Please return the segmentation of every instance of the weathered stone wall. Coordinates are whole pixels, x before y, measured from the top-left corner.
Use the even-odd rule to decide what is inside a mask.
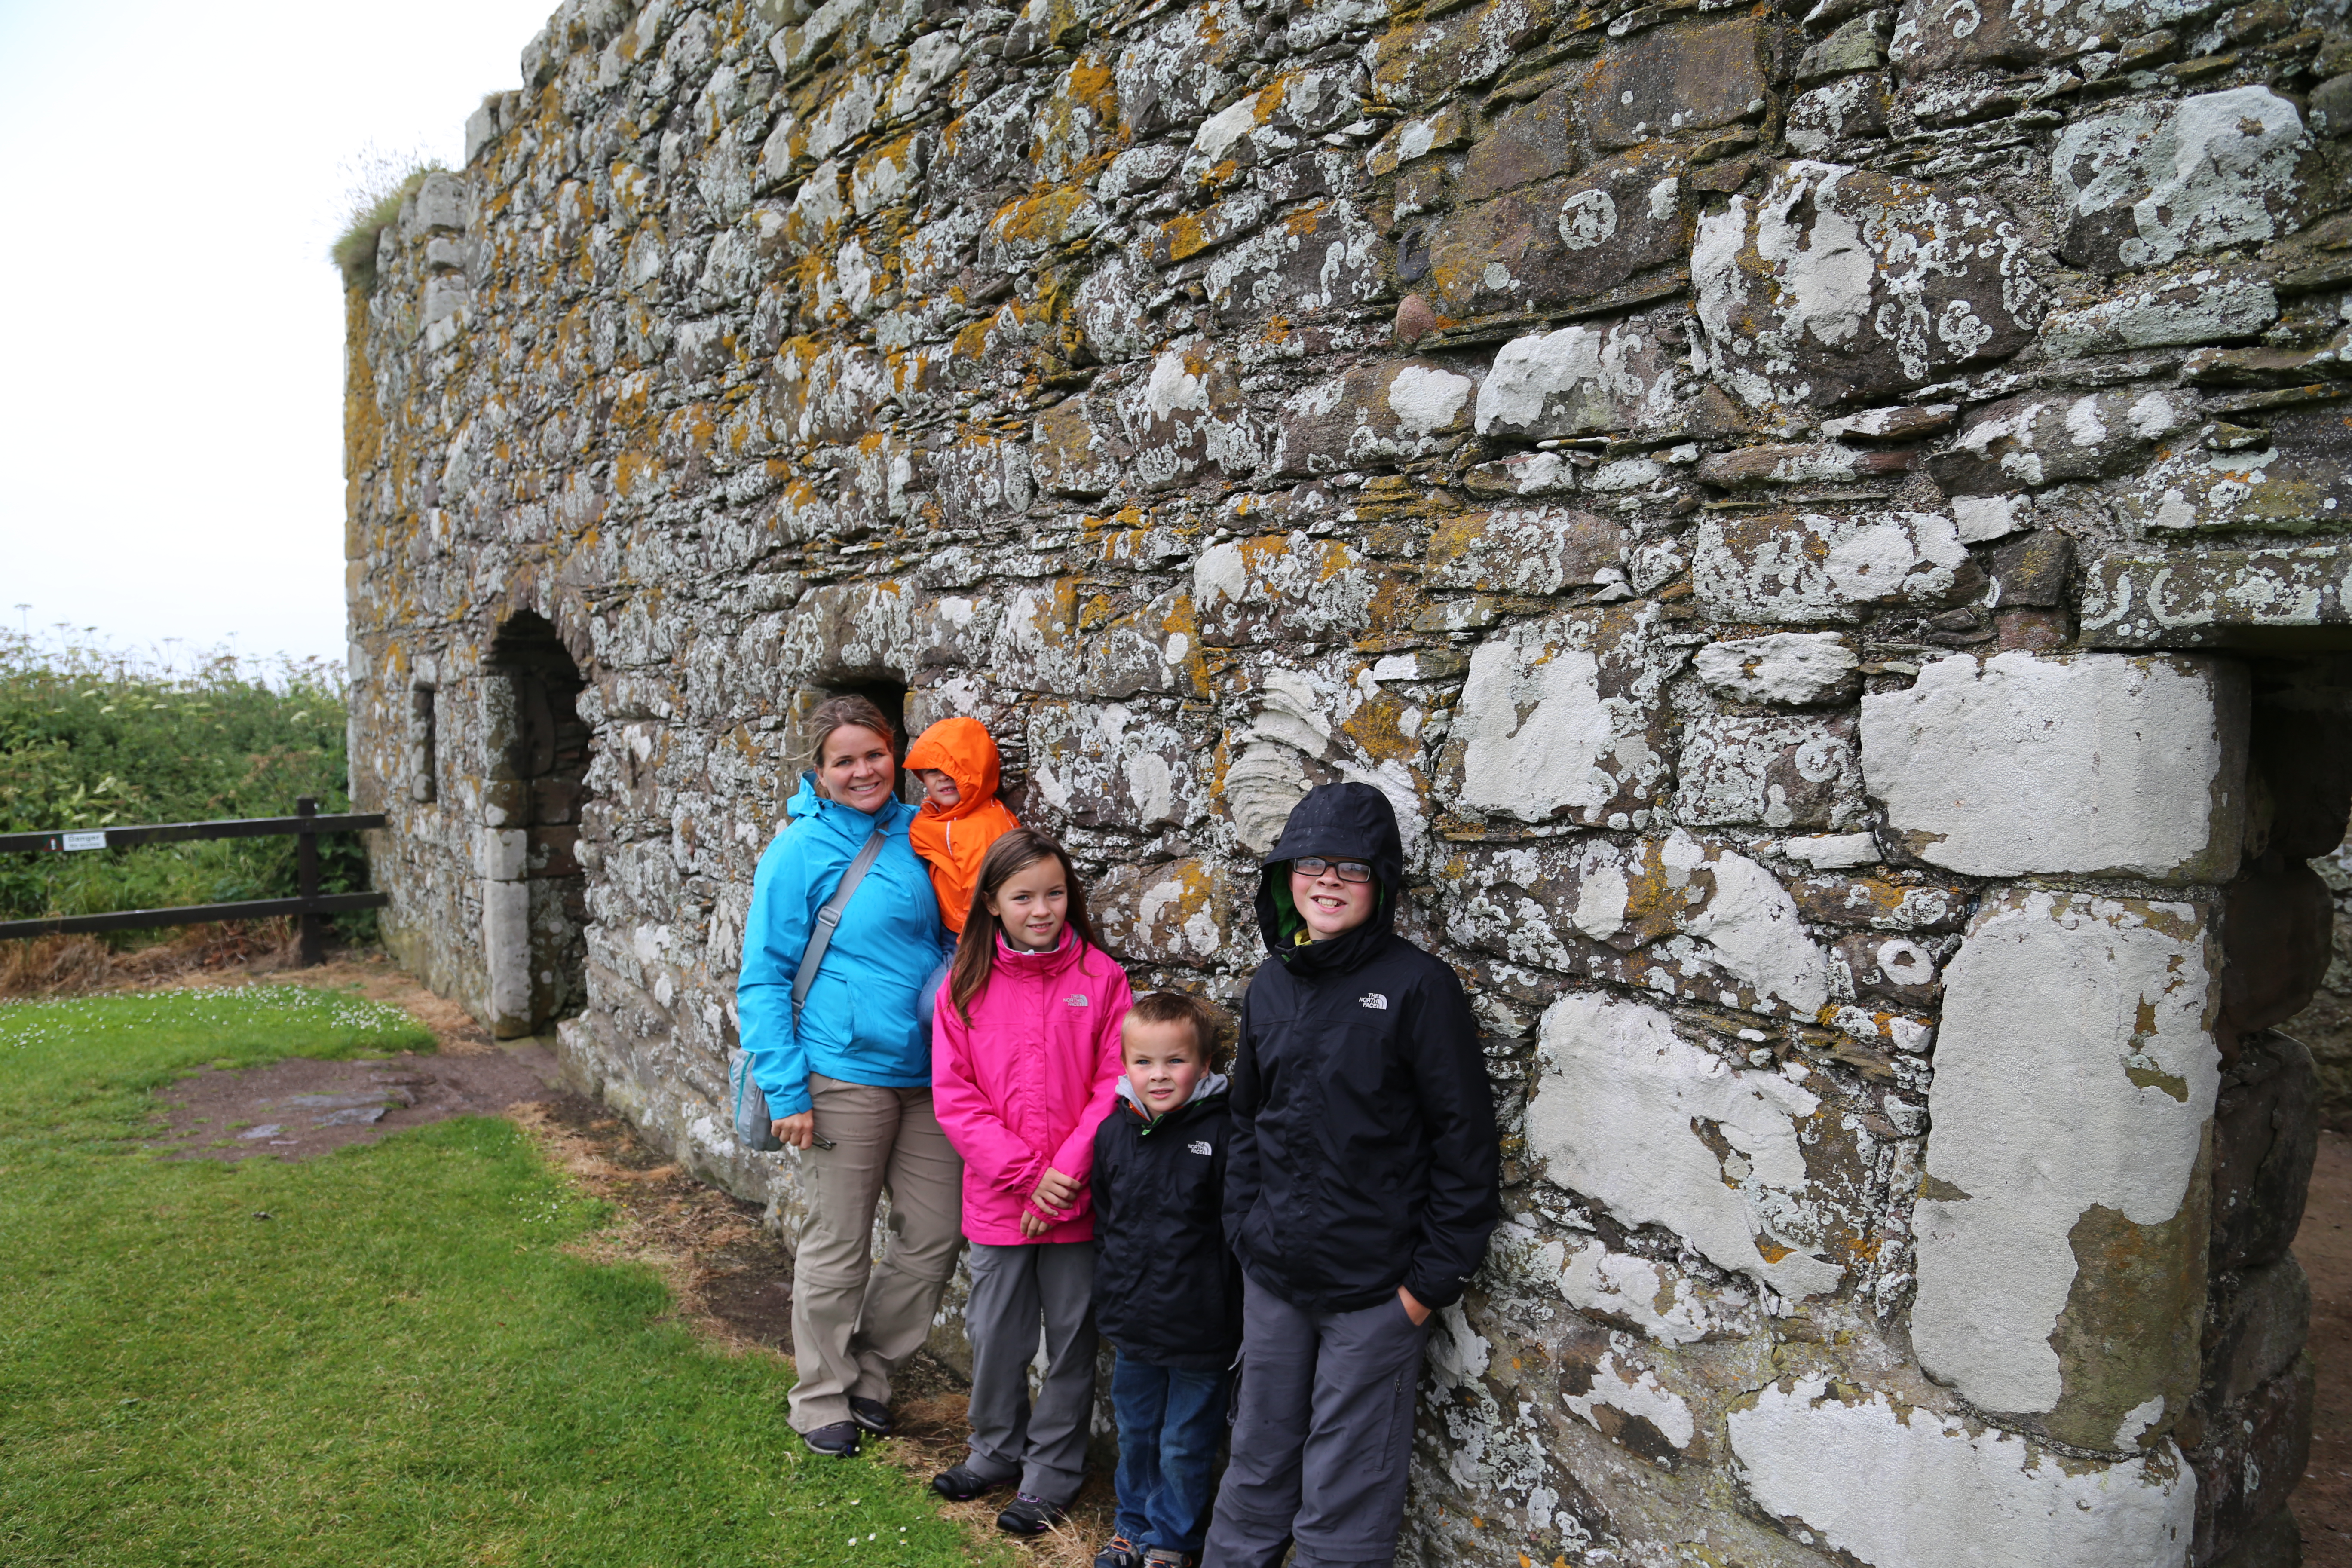
[[[1253,859],[1313,781],[1373,782],[1405,821],[1414,895],[1404,921],[1472,986],[1505,1123],[1507,1224],[1432,1355],[1408,1552],[1429,1563],[2044,1564],[2283,1563],[2310,1412],[2303,1279],[2287,1252],[2312,1142],[2312,1059],[2278,1033],[2326,969],[2330,900],[2306,863],[2343,840],[2352,702],[2347,372],[2352,42],[2335,6],[2135,0],[1570,7],[1559,0],[1034,0],[1022,11],[905,0],[572,0],[469,126],[467,170],[431,177],[381,239],[377,283],[351,300],[349,444],[354,790],[394,819],[373,847],[395,949],[509,1034],[561,1023],[572,1068],[700,1170],[792,1212],[793,1165],[734,1145],[719,1108],[750,879],[789,788],[797,719],[819,688],[904,689],[909,724],[972,712],[1006,743],[1018,811],[1073,844],[1136,980],[1233,997],[1261,952],[1246,915]],[[512,651],[532,616],[570,652],[541,731]],[[549,750],[575,671],[590,763],[573,790]]]

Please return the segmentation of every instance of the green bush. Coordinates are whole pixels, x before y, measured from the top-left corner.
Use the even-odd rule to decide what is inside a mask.
[[[45,644],[23,634],[0,632],[0,833],[291,815],[299,796],[316,796],[322,813],[349,810],[344,699],[341,670],[326,660],[283,661],[268,668],[216,653],[184,671],[79,643]],[[98,852],[0,855],[0,918],[11,919],[291,896],[298,890],[294,837],[194,841]],[[320,839],[322,887],[331,892],[367,887],[366,859],[355,835]],[[348,941],[373,936],[371,912],[343,922]]]

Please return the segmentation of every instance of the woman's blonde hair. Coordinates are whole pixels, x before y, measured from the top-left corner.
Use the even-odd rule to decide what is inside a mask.
[[[877,704],[864,696],[847,693],[828,699],[816,708],[808,720],[811,737],[806,765],[822,778],[825,746],[834,731],[845,727],[865,727],[884,738],[896,752],[898,738],[896,729]]]

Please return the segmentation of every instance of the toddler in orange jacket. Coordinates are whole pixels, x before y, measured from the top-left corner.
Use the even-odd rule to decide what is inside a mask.
[[[951,717],[927,727],[906,756],[905,765],[923,782],[928,796],[909,827],[912,847],[929,866],[943,921],[950,932],[961,933],[967,921],[983,856],[1001,835],[1020,826],[1013,814],[996,798],[1000,782],[1000,752],[985,726],[971,717]]]

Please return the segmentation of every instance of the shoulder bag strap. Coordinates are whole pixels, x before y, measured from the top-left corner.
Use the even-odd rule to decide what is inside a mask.
[[[835,892],[818,912],[793,983],[792,1001],[795,1027],[807,997],[841,918],[844,908],[884,847],[886,832],[877,826],[851,862]]]

